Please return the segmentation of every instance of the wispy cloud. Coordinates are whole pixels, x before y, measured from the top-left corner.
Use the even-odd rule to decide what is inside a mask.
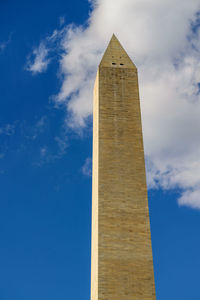
[[[82,167],[82,173],[86,176],[92,176],[92,160],[89,156],[85,161],[84,165]]]
[[[38,120],[37,120],[35,125],[34,125],[32,129],[32,133],[31,135],[33,140],[35,140],[38,136],[44,132],[47,127],[47,118],[45,115],[43,116]]]
[[[14,134],[15,133],[15,129],[17,124],[16,122],[13,124],[9,124],[9,123],[4,125],[1,127],[0,128],[0,135],[5,135],[10,136]]]
[[[6,153],[0,153],[0,159],[4,158],[5,154]]]
[[[39,46],[35,47],[34,48],[31,54],[28,55],[25,67],[25,70],[29,71],[34,75],[45,72],[47,69],[50,63],[55,57],[59,57],[60,42],[65,32],[66,28],[62,28],[59,30],[54,30],[52,34],[43,39],[39,44]],[[60,26],[62,26],[61,23],[65,22],[64,21],[64,16],[63,18],[61,17],[60,21]]]
[[[7,40],[6,42],[4,42],[0,43],[0,52],[1,52],[5,49],[8,44]]]
[[[0,53],[2,53],[7,47],[11,41],[12,37],[12,33],[11,33],[6,41],[0,42]]]
[[[65,22],[65,17],[63,16],[62,15],[59,19],[60,26],[63,26]]]
[[[65,134],[61,136],[57,136],[56,135],[55,140],[58,146],[58,151],[57,155],[60,157],[63,156],[66,152],[66,150],[68,146],[68,138],[67,136],[65,132]]]
[[[200,166],[199,162],[200,152],[200,141],[199,137],[200,127],[200,44],[200,32],[199,19],[200,5],[199,0],[133,0],[91,0],[92,10],[86,26],[79,26],[71,25],[55,33],[59,55],[59,77],[62,83],[59,93],[54,97],[55,103],[66,107],[67,115],[67,124],[75,130],[86,127],[88,118],[92,115],[92,90],[98,64],[113,32],[116,34],[139,69],[139,75],[144,141],[147,166],[148,184],[151,189],[160,187],[164,189],[178,188],[183,190],[179,200],[179,205],[188,205],[194,208],[200,207]]]
[[[53,163],[58,160],[64,158],[62,157],[66,154],[68,146],[68,137],[65,129],[62,129],[60,133],[59,131],[59,135],[54,136],[51,137],[51,141],[47,144],[45,145],[41,145],[40,149],[39,150],[39,155],[36,159],[33,164],[36,166],[40,167],[46,164]]]
[[[62,137],[56,136],[54,139],[56,143],[57,147],[49,147],[45,145],[41,146],[39,150],[39,156],[33,163],[34,166],[40,167],[47,164],[52,163],[62,158],[66,153],[66,152],[68,145],[68,141],[67,137]],[[52,148],[57,148],[53,150],[52,149]]]
[[[26,69],[34,74],[40,73],[45,72],[50,62],[50,58],[48,57],[49,51],[49,50],[46,45],[42,42],[41,42],[39,46],[39,47],[34,49],[32,55],[28,57],[26,67],[25,67]]]
[[[47,148],[48,147],[44,146],[40,149],[40,155],[43,160],[44,156],[45,158],[47,154]]]
[[[18,121],[16,121],[12,123],[2,124],[0,127],[0,159],[1,159],[5,158],[7,153],[8,153],[9,149],[9,145],[14,136],[15,135],[18,123]]]
[[[57,160],[61,159],[65,154],[67,150],[68,144],[68,137],[65,128],[57,128],[53,134],[51,128],[52,124],[52,120],[46,115],[42,115],[44,116],[36,117],[34,122],[30,123],[26,121],[16,121],[12,123],[3,124],[0,128],[0,160],[8,158],[9,154],[19,155],[24,154],[24,157],[26,157],[31,165],[38,166],[42,166],[51,163],[53,163]]]

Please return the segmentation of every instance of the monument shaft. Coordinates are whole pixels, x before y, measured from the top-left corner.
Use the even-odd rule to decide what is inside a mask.
[[[139,96],[137,70],[115,36],[113,36],[101,62],[98,69],[94,90],[93,123],[93,181],[92,204],[92,255],[91,278],[91,300],[156,300],[155,292],[150,228],[145,169]]]

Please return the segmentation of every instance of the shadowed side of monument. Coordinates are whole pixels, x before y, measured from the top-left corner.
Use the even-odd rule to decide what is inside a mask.
[[[155,292],[151,240],[145,169],[140,107],[138,84],[137,69],[115,36],[113,36],[99,66],[94,90],[93,123],[93,177],[92,222],[92,255],[91,278],[91,300],[133,300],[156,300]]]

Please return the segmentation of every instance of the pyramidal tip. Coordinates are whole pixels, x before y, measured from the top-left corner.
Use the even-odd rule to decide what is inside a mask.
[[[102,67],[112,67],[128,68],[132,68],[136,69],[136,67],[119,41],[114,33],[113,34],[105,52],[99,66]]]

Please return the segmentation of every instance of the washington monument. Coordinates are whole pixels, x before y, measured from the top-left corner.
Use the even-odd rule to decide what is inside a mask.
[[[145,170],[140,107],[137,69],[115,36],[113,35],[98,68],[94,91],[93,118],[93,163],[92,206],[92,247],[91,270],[91,300],[156,300],[155,291],[149,215]]]

